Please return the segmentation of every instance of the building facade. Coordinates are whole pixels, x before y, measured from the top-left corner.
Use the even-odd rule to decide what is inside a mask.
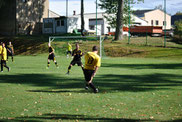
[[[43,33],[47,34],[48,33],[72,33],[74,29],[81,29],[81,16],[79,15],[75,15],[68,17],[64,17],[48,18],[44,18]],[[109,24],[104,16],[108,16],[106,14],[101,12],[97,14],[97,19],[96,18],[96,14],[94,13],[92,13],[84,14],[85,28],[88,32],[88,33],[92,33],[96,34],[96,30],[97,32],[97,34],[100,35],[108,34],[110,32],[115,32],[115,28],[112,28]],[[133,24],[136,25],[141,25],[145,26],[148,25],[147,21],[144,20],[134,15],[132,15],[132,19],[134,20]],[[97,20],[97,22],[95,21]],[[97,23],[97,27],[96,24]],[[64,29],[66,30],[63,30]]]
[[[165,12],[161,10],[157,9],[153,9],[155,10],[138,10],[134,12],[135,15],[145,20],[146,21],[147,21],[149,26],[162,26],[164,30],[165,28]],[[169,30],[172,28],[171,25],[171,16],[168,14],[166,14],[166,29]]]
[[[0,12],[1,16],[0,17],[0,34],[5,35],[10,35],[23,34],[28,35],[37,34],[41,34],[42,32],[42,28],[43,18],[48,17],[49,1],[50,0],[6,0],[2,6],[1,5]]]

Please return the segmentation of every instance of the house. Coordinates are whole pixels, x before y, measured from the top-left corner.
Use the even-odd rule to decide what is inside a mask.
[[[141,18],[142,19],[146,20],[147,21],[149,26],[162,26],[164,30],[165,28],[165,22],[164,20],[165,12],[161,10],[157,9],[153,9],[151,10],[138,10],[134,11],[134,12],[133,14]],[[168,14],[166,14],[166,29],[169,30],[171,29],[171,16]]]
[[[44,18],[43,27],[43,33],[72,33],[74,29],[81,29],[81,17],[80,15],[76,15],[74,11],[74,13],[73,16],[65,17],[48,18]],[[109,24],[104,16],[108,16],[105,13],[101,12],[97,14],[97,20],[96,18],[96,14],[94,13],[88,13],[84,14],[85,28],[89,33],[93,33],[95,34],[97,30],[97,33],[98,35],[103,34],[101,35],[108,34],[108,32],[114,32],[115,30],[115,28],[112,28]],[[148,25],[147,21],[144,20],[134,15],[132,15],[132,19],[134,19],[135,20],[133,24],[136,25]],[[64,19],[64,24],[65,25],[61,24],[63,21]],[[66,30],[61,30],[64,29]],[[97,24],[97,28],[96,26]],[[53,24],[50,24],[51,23]]]
[[[61,17],[49,18],[44,18],[43,21],[43,34],[57,34],[72,33],[73,31],[73,30],[78,28],[78,18],[76,17],[71,17],[59,16]]]
[[[42,26],[43,18],[44,18],[48,17],[49,1],[50,0],[4,0],[4,2],[2,6],[0,8],[0,15],[1,13],[0,20],[0,34],[3,35],[8,35],[25,34],[29,35],[34,34],[41,34],[42,32]]]

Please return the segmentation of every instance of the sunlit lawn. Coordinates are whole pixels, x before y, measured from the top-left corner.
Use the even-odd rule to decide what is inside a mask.
[[[94,94],[91,90],[87,91],[84,88],[84,79],[82,71],[80,67],[76,66],[73,67],[69,76],[65,75],[68,66],[71,60],[63,56],[57,58],[60,67],[58,70],[55,66],[52,61],[50,69],[46,70],[47,55],[37,56],[16,56],[14,64],[9,60],[8,65],[12,68],[9,73],[5,68],[3,73],[0,73],[0,121],[20,121],[24,120],[29,121],[94,121],[103,121],[150,121],[171,121],[175,120],[182,121],[182,62],[181,60],[145,58],[106,58],[102,59],[102,65],[94,80],[95,85],[99,87],[100,93]]]

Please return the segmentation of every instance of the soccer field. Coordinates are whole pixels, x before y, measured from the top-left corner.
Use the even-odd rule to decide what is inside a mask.
[[[20,121],[24,120],[29,121],[122,121],[182,121],[182,62],[181,60],[145,58],[106,58],[102,59],[102,66],[99,70],[93,82],[99,89],[99,93],[95,94],[90,90],[86,91],[84,88],[84,77],[81,68],[77,66],[72,67],[70,75],[65,75],[69,64],[72,58],[67,59],[66,56],[55,57],[59,65],[59,69],[56,68],[53,62],[51,62],[50,69],[46,69],[47,61],[47,55],[39,55],[37,56],[15,56],[15,61],[13,64],[10,60],[7,65],[11,67],[11,72],[7,72],[4,68],[4,72],[0,74],[0,121]]]

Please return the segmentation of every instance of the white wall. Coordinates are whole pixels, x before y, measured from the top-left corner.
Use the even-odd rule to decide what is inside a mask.
[[[151,20],[153,20],[154,25],[153,23],[154,26],[156,26],[155,21],[158,20],[159,21],[159,25],[157,26],[163,26],[163,30],[164,28],[163,24],[164,18],[164,12],[160,10],[156,9],[158,10],[155,10],[145,13],[145,20],[148,21],[149,25],[153,25],[151,24]],[[167,24],[166,29],[171,29],[171,16],[167,14],[166,13],[166,18]]]

